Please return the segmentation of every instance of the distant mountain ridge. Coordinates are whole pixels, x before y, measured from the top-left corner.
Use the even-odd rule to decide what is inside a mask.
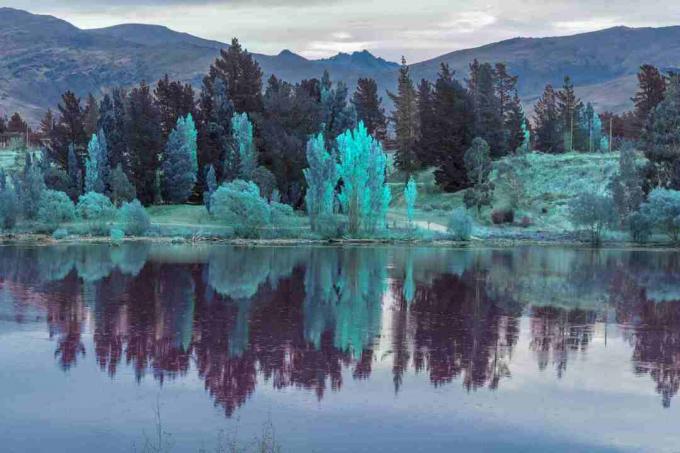
[[[35,122],[47,108],[56,106],[62,92],[70,88],[82,97],[91,91],[96,95],[116,85],[129,86],[144,80],[153,83],[164,75],[200,86],[202,78],[225,44],[174,31],[164,26],[135,24],[126,24],[84,31],[61,19],[10,8],[0,8],[0,113],[22,112]],[[519,75],[519,90],[525,104],[533,103],[547,82],[560,87],[564,75],[570,74],[582,98],[595,102],[598,111],[609,110],[620,111],[630,107],[630,98],[635,90],[637,68],[646,62],[664,68],[680,68],[680,27],[638,28],[619,27],[568,36],[543,38],[515,38],[475,48],[456,51],[410,66],[415,83],[422,78],[434,80],[441,63],[448,63],[456,72],[456,78],[464,79],[469,63],[475,58],[483,62],[506,62],[511,73]],[[267,77],[271,74],[292,82],[321,75],[327,69],[334,80],[345,81],[352,89],[359,77],[371,77],[377,80],[384,100],[389,103],[384,90],[395,88],[398,65],[363,51],[317,60],[310,60],[284,49],[277,55],[253,54]]]

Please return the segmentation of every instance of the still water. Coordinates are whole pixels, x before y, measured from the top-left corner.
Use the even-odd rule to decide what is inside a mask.
[[[38,451],[99,452],[140,451],[159,425],[172,451],[213,451],[222,435],[247,444],[270,428],[284,452],[406,451],[680,451],[680,401],[675,401],[680,383],[680,253],[665,251],[598,251],[532,247],[509,249],[454,249],[423,247],[251,247],[166,245],[138,243],[115,247],[106,245],[22,247],[0,246],[0,450],[13,452]]]

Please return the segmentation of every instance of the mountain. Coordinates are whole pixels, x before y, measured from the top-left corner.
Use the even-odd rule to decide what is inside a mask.
[[[189,82],[198,87],[213,60],[227,44],[174,31],[163,26],[128,24],[98,29],[83,30],[52,16],[37,15],[10,8],[0,8],[0,113],[22,112],[35,122],[47,107],[54,107],[65,90],[70,89],[83,96],[90,92],[96,95],[116,85],[129,86],[144,80],[153,83],[167,73],[171,78]],[[649,63],[667,69],[680,68],[680,27],[648,28],[614,27],[606,30],[561,37],[535,38],[515,38],[471,49],[460,50],[412,65],[412,74],[415,82],[423,78],[434,80],[441,63],[448,63],[462,80],[467,74],[468,64],[475,58],[482,62],[506,62],[511,73],[519,76],[519,91],[526,105],[532,105],[547,82],[560,87],[565,73],[571,76],[582,98],[596,103],[597,110],[621,111],[631,106],[630,98],[636,90],[636,74],[640,64]],[[374,77],[382,90],[394,89],[399,65],[374,56],[367,51],[340,54],[326,59],[310,60],[285,49],[276,55],[253,54],[267,76],[273,74],[292,82],[321,75],[327,69],[334,80],[343,80],[353,89],[358,77]],[[389,109],[387,96],[382,94]]]
[[[55,107],[64,91],[71,89],[81,96],[91,92],[96,95],[116,85],[129,86],[144,80],[153,83],[167,73],[172,78],[192,83],[197,87],[222,48],[229,47],[226,43],[199,38],[185,33],[179,33],[162,26],[129,24],[97,29],[83,30],[53,16],[37,15],[10,8],[0,8],[0,115],[19,111],[35,123],[48,107]],[[324,70],[328,70],[335,80],[343,80],[353,87],[358,77],[380,77],[381,72],[391,77],[398,65],[376,57],[365,51],[318,60],[308,60],[285,49],[277,55],[252,54],[262,67],[266,77],[273,74],[290,81],[322,76]]]

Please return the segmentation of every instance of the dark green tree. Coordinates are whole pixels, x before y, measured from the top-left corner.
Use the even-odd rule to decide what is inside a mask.
[[[416,144],[418,140],[418,112],[417,95],[409,71],[409,67],[406,63],[406,59],[402,57],[402,63],[400,68],[396,94],[388,92],[389,97],[391,98],[394,104],[394,110],[391,117],[391,121],[393,122],[396,136],[394,145],[395,149],[395,164],[401,170],[408,173],[415,171],[419,166],[416,154]]]
[[[564,151],[563,134],[563,124],[560,120],[557,101],[557,95],[552,86],[553,85],[546,85],[544,92],[535,105],[534,110],[534,117],[535,149],[548,153],[560,153]]]
[[[352,103],[356,111],[358,121],[363,121],[369,133],[379,140],[384,142],[387,131],[387,123],[384,108],[381,107],[382,99],[378,94],[378,87],[376,81],[371,78],[358,78],[357,87],[352,98]]]

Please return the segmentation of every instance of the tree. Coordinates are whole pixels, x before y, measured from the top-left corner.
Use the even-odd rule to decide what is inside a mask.
[[[122,89],[114,89],[110,95],[106,94],[101,101],[99,108],[100,115],[98,125],[98,130],[102,130],[107,140],[109,165],[111,169],[120,165],[127,175],[130,171],[130,158],[126,144],[127,135],[126,126],[127,128],[126,107],[127,95]]]
[[[198,159],[199,167],[213,166],[216,174],[217,181],[234,179],[237,175],[237,157],[232,155],[233,149],[231,145],[231,124],[234,113],[234,107],[229,98],[228,90],[224,80],[219,78],[213,79],[206,77],[203,82],[200,98],[200,123],[198,139]],[[199,177],[199,186],[205,190],[205,183]]]
[[[123,203],[133,201],[136,197],[136,191],[134,185],[130,182],[122,168],[122,164],[118,164],[111,172],[110,177],[110,197],[115,206],[119,206]]]
[[[473,220],[466,210],[465,208],[459,207],[454,209],[451,215],[447,229],[447,231],[454,235],[454,239],[462,241],[468,241],[471,237],[473,225]]]
[[[323,130],[324,136],[327,140],[332,141],[344,131],[355,126],[357,119],[357,113],[352,104],[348,100],[348,88],[343,82],[333,83],[330,78],[328,71],[324,71],[321,83],[321,107]]]
[[[207,171],[206,170],[205,185],[206,189],[203,196],[204,203],[208,211],[210,212],[210,200],[213,194],[218,187],[217,182],[216,173],[213,165],[209,165]]]
[[[573,84],[569,76],[565,76],[563,88],[557,94],[557,111],[564,138],[563,137],[564,150],[569,152],[582,147],[584,135],[580,128],[580,120],[582,113],[583,105],[579,98],[576,96]]]
[[[507,148],[510,153],[525,153],[529,151],[530,133],[528,129],[527,122],[518,94],[515,92],[514,96],[505,108],[505,126],[506,142]]]
[[[211,213],[214,217],[233,227],[238,237],[260,237],[262,230],[271,224],[271,207],[260,195],[259,189],[252,181],[234,180],[219,187],[212,196],[210,201]]]
[[[228,96],[232,101],[236,111],[249,114],[262,112],[263,108],[262,91],[262,70],[251,54],[242,48],[237,38],[233,38],[229,48],[220,50],[220,56],[210,68],[209,76],[213,81],[217,78],[221,79],[228,90]]]
[[[386,215],[391,197],[389,187],[385,184],[386,157],[381,145],[369,134],[363,123],[359,123],[356,129],[347,131],[337,138],[337,146],[339,154],[339,164],[338,169],[342,183],[340,193],[338,197],[344,213],[348,214],[349,222],[349,232],[354,235],[364,232],[370,234],[383,229],[386,225]]]
[[[303,171],[307,186],[307,190],[305,198],[307,212],[310,218],[311,227],[313,231],[319,231],[319,219],[329,218],[334,214],[335,202],[335,189],[338,183],[339,177],[335,156],[327,151],[323,135],[319,134],[307,141],[306,156],[309,167]]]
[[[110,171],[108,167],[108,151],[106,139],[102,130],[97,134],[93,134],[88,146],[88,155],[85,164],[85,192],[92,192],[105,193],[107,189],[107,184]]]
[[[81,195],[83,187],[83,181],[82,172],[79,165],[75,151],[75,147],[72,145],[69,147],[67,168],[67,172],[70,182],[70,190],[67,192],[74,202]]]
[[[135,187],[139,201],[146,205],[153,203],[159,196],[157,184],[157,174],[159,167],[159,159],[162,147],[161,134],[159,126],[159,113],[154,101],[149,87],[146,83],[142,82],[139,87],[135,87],[130,93],[128,98],[126,118],[126,139],[130,160],[130,178]]]
[[[100,234],[108,234],[108,222],[114,220],[116,215],[116,210],[110,199],[103,194],[95,192],[87,192],[79,197],[76,207],[76,211],[79,218],[88,222],[93,233]]]
[[[41,120],[39,128],[40,133],[44,136],[48,138],[52,136],[56,123],[53,111],[49,108]],[[0,133],[2,132],[0,129]]]
[[[469,149],[465,152],[464,159],[465,168],[472,187],[467,190],[464,197],[464,201],[467,208],[476,207],[479,214],[482,206],[490,204],[493,190],[493,187],[489,180],[489,176],[491,171],[492,166],[489,146],[484,139],[477,137],[473,141]]]
[[[400,68],[396,95],[388,91],[388,95],[392,100],[395,107],[390,120],[394,123],[395,135],[396,135],[395,144],[395,165],[401,170],[408,173],[415,171],[419,166],[416,155],[416,143],[418,139],[418,109],[416,92],[413,85],[409,72],[409,67],[406,63],[406,59],[402,57],[402,63]]]
[[[637,212],[644,199],[644,194],[642,188],[642,183],[639,170],[636,164],[636,158],[634,150],[629,143],[621,149],[619,160],[619,169],[617,174],[612,179],[609,187],[620,218],[623,224],[632,213]]]
[[[475,81],[476,98],[475,135],[485,140],[489,145],[491,156],[496,157],[500,157],[507,153],[507,145],[504,130],[504,107],[501,107],[501,102],[496,93],[496,74],[492,66],[488,63],[483,63],[477,68],[477,73],[474,77]]]
[[[37,217],[40,201],[42,194],[46,189],[42,172],[39,166],[33,163],[30,153],[27,153],[23,170],[15,184],[19,188],[18,192],[20,205],[25,219],[33,220]]]
[[[641,213],[649,219],[653,225],[659,228],[676,244],[680,238],[680,192],[678,191],[660,188],[656,188],[649,194],[648,201],[643,204],[641,208]]]
[[[233,146],[235,151],[233,154],[236,158],[236,165],[232,162],[224,162],[229,167],[237,169],[238,179],[251,180],[258,161],[257,156],[257,151],[255,147],[253,133],[253,127],[246,113],[233,115],[232,122]],[[225,170],[225,174],[229,174],[229,171]]]
[[[163,78],[158,81],[154,93],[155,98],[159,109],[160,127],[163,140],[166,140],[176,125],[178,120],[185,117],[190,114],[194,115],[194,90],[190,84],[184,84],[178,81],[171,81],[166,73]]]
[[[131,200],[133,201],[123,203],[119,211],[118,217],[123,226],[126,235],[143,236],[148,231],[151,226],[150,216],[145,209],[137,199]]]
[[[436,114],[434,110],[434,96],[432,83],[425,79],[422,79],[418,86],[417,103],[418,123],[418,132],[417,141],[415,145],[415,163],[424,167],[437,165],[437,161],[438,155],[435,151],[437,144],[437,121]]]
[[[96,134],[99,128],[98,123],[100,115],[99,106],[95,98],[91,92],[87,97],[83,113],[83,125],[86,136],[90,137],[94,134]]]
[[[590,192],[586,192],[569,201],[569,215],[572,222],[576,225],[586,227],[590,234],[591,243],[595,245],[600,243],[602,231],[607,227],[613,224],[616,219],[616,215],[611,198],[603,195],[595,194]]]
[[[664,99],[666,87],[666,81],[657,68],[649,64],[645,64],[641,66],[637,76],[639,88],[632,100],[635,106],[634,110],[635,124],[638,136],[647,123],[650,114],[659,104]]]
[[[507,71],[507,66],[503,63],[495,63],[495,69],[496,95],[498,99],[499,112],[499,116],[505,120],[512,109],[515,108],[518,101],[516,85],[517,86],[518,77],[510,75]]]
[[[176,125],[169,136],[162,159],[162,181],[163,197],[165,201],[173,203],[184,203],[190,196],[196,183],[198,170],[197,151],[197,133],[192,116],[189,112],[186,117],[181,117],[176,121]]]
[[[404,189],[404,198],[406,205],[407,217],[409,225],[413,225],[414,217],[415,205],[417,197],[417,187],[413,177],[409,177],[409,179]]]
[[[433,103],[434,107],[433,150],[435,163],[439,167],[435,172],[435,176],[438,186],[447,191],[455,191],[467,187],[469,183],[464,164],[464,154],[471,144],[475,125],[474,111],[472,100],[464,88],[453,78],[453,74],[448,65],[442,63],[435,85]]]
[[[70,198],[63,192],[51,190],[46,190],[42,192],[38,206],[37,220],[53,230],[57,228],[61,224],[73,221],[75,217],[75,210],[74,205]]]
[[[10,118],[6,125],[6,131],[10,133],[20,133],[25,136],[29,131],[28,125],[18,112],[15,112]]]
[[[383,99],[378,96],[378,89],[376,81],[371,78],[358,78],[357,87],[352,98],[352,103],[356,111],[358,121],[363,121],[369,133],[382,142],[385,140],[387,132],[387,122],[384,109],[381,105]]]
[[[16,225],[19,209],[18,199],[16,191],[13,185],[8,184],[4,170],[0,169],[0,227],[4,230],[10,230]]]
[[[51,144],[48,150],[48,155],[51,160],[55,162],[62,168],[67,168],[69,148],[72,145],[80,163],[84,160],[88,139],[85,129],[84,120],[84,112],[80,104],[80,99],[76,97],[73,92],[67,91],[62,95],[62,99],[58,106],[59,113],[59,117],[53,131],[51,139]]]
[[[537,150],[549,153],[560,153],[564,151],[563,133],[563,124],[560,120],[557,101],[557,95],[551,85],[547,85],[542,96],[536,103],[534,108],[535,140],[536,140],[535,147]]]

